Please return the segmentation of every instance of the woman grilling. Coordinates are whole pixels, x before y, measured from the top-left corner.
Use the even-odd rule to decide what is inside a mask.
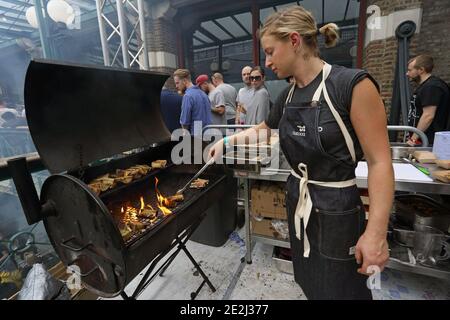
[[[226,137],[211,148],[209,155],[217,160],[221,157],[224,145],[230,146],[246,138],[260,134],[263,130],[279,129],[280,144],[284,154],[293,170],[287,181],[287,211],[295,277],[308,299],[372,299],[371,292],[367,285],[367,276],[374,271],[382,271],[388,259],[387,228],[394,190],[393,171],[387,132],[385,111],[374,80],[367,72],[328,64],[319,58],[317,36],[323,36],[327,47],[334,46],[338,38],[337,25],[329,24],[317,29],[314,17],[302,7],[296,6],[273,14],[266,21],[260,32],[261,43],[266,55],[266,65],[281,79],[292,76],[295,80],[279,97],[266,120],[254,127],[232,136]],[[364,157],[368,165],[368,184],[370,200],[370,212],[367,225],[365,219],[365,213],[355,181],[356,163]]]

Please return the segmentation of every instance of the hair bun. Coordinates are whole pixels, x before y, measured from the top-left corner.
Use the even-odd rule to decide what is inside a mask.
[[[319,28],[319,33],[323,34],[325,38],[325,47],[329,48],[330,47],[334,47],[338,41],[339,37],[339,32],[338,34],[339,27],[334,23],[329,23]]]

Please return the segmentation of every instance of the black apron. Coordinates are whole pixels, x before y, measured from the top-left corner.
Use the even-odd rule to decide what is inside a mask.
[[[365,227],[365,213],[356,184],[355,175],[355,152],[353,142],[340,116],[332,104],[325,87],[325,81],[331,70],[331,66],[325,63],[322,80],[309,107],[301,104],[290,103],[296,86],[292,87],[287,99],[283,115],[279,123],[280,143],[282,150],[293,170],[287,181],[287,211],[295,279],[300,285],[308,299],[372,299],[371,291],[367,286],[367,276],[357,273],[358,265],[355,258],[355,246]],[[346,163],[337,159],[324,151],[320,141],[319,113],[324,111],[331,112],[338,123],[352,157],[354,163]]]

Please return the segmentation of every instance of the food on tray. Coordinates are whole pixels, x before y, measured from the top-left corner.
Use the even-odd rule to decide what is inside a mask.
[[[132,234],[132,230],[128,225],[124,223],[123,225],[119,227],[119,230],[121,235],[124,240],[128,240]]]
[[[98,194],[107,190],[114,187],[116,184],[114,178],[110,178],[106,175],[104,175],[100,177],[93,180],[89,185],[89,186],[94,192]]]
[[[195,179],[190,185],[190,188],[197,189],[201,189],[205,187],[209,182],[209,180],[203,179],[197,178],[199,179]]]
[[[139,217],[145,218],[152,219],[156,216],[157,212],[154,208],[147,206],[147,207],[139,211],[140,212],[136,215]]]
[[[181,194],[175,194],[177,195],[169,196],[167,199],[170,201],[174,201],[179,202],[184,200],[184,196]]]
[[[163,206],[164,206],[168,208],[173,208],[177,206],[177,202],[180,202],[184,200],[184,196],[181,194],[175,194],[177,195],[170,196],[166,198],[163,198],[162,201]]]
[[[124,176],[122,177],[118,177],[114,178],[116,182],[121,182],[119,183],[127,184],[131,182],[132,182],[133,178],[133,176]]]
[[[134,180],[146,175],[152,168],[147,165],[136,165],[126,169],[117,169],[115,173],[108,173],[96,178],[87,185],[98,195],[103,192],[116,186],[118,183],[127,184],[131,183]]]
[[[152,168],[164,168],[167,164],[167,160],[155,160],[157,161],[153,161],[151,165]]]

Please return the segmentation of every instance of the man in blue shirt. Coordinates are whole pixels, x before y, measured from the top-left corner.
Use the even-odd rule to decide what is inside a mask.
[[[211,113],[210,109],[211,105],[208,96],[197,86],[193,85],[189,70],[185,69],[179,69],[174,72],[174,79],[177,90],[184,94],[182,102],[180,121],[182,127],[190,131],[191,135],[201,137],[202,133],[202,128],[207,125],[211,124]]]
[[[182,96],[176,92],[173,77],[170,77],[166,82],[163,87],[161,93],[160,104],[162,116],[168,130],[172,133],[176,129],[180,128],[180,120],[182,100]]]

